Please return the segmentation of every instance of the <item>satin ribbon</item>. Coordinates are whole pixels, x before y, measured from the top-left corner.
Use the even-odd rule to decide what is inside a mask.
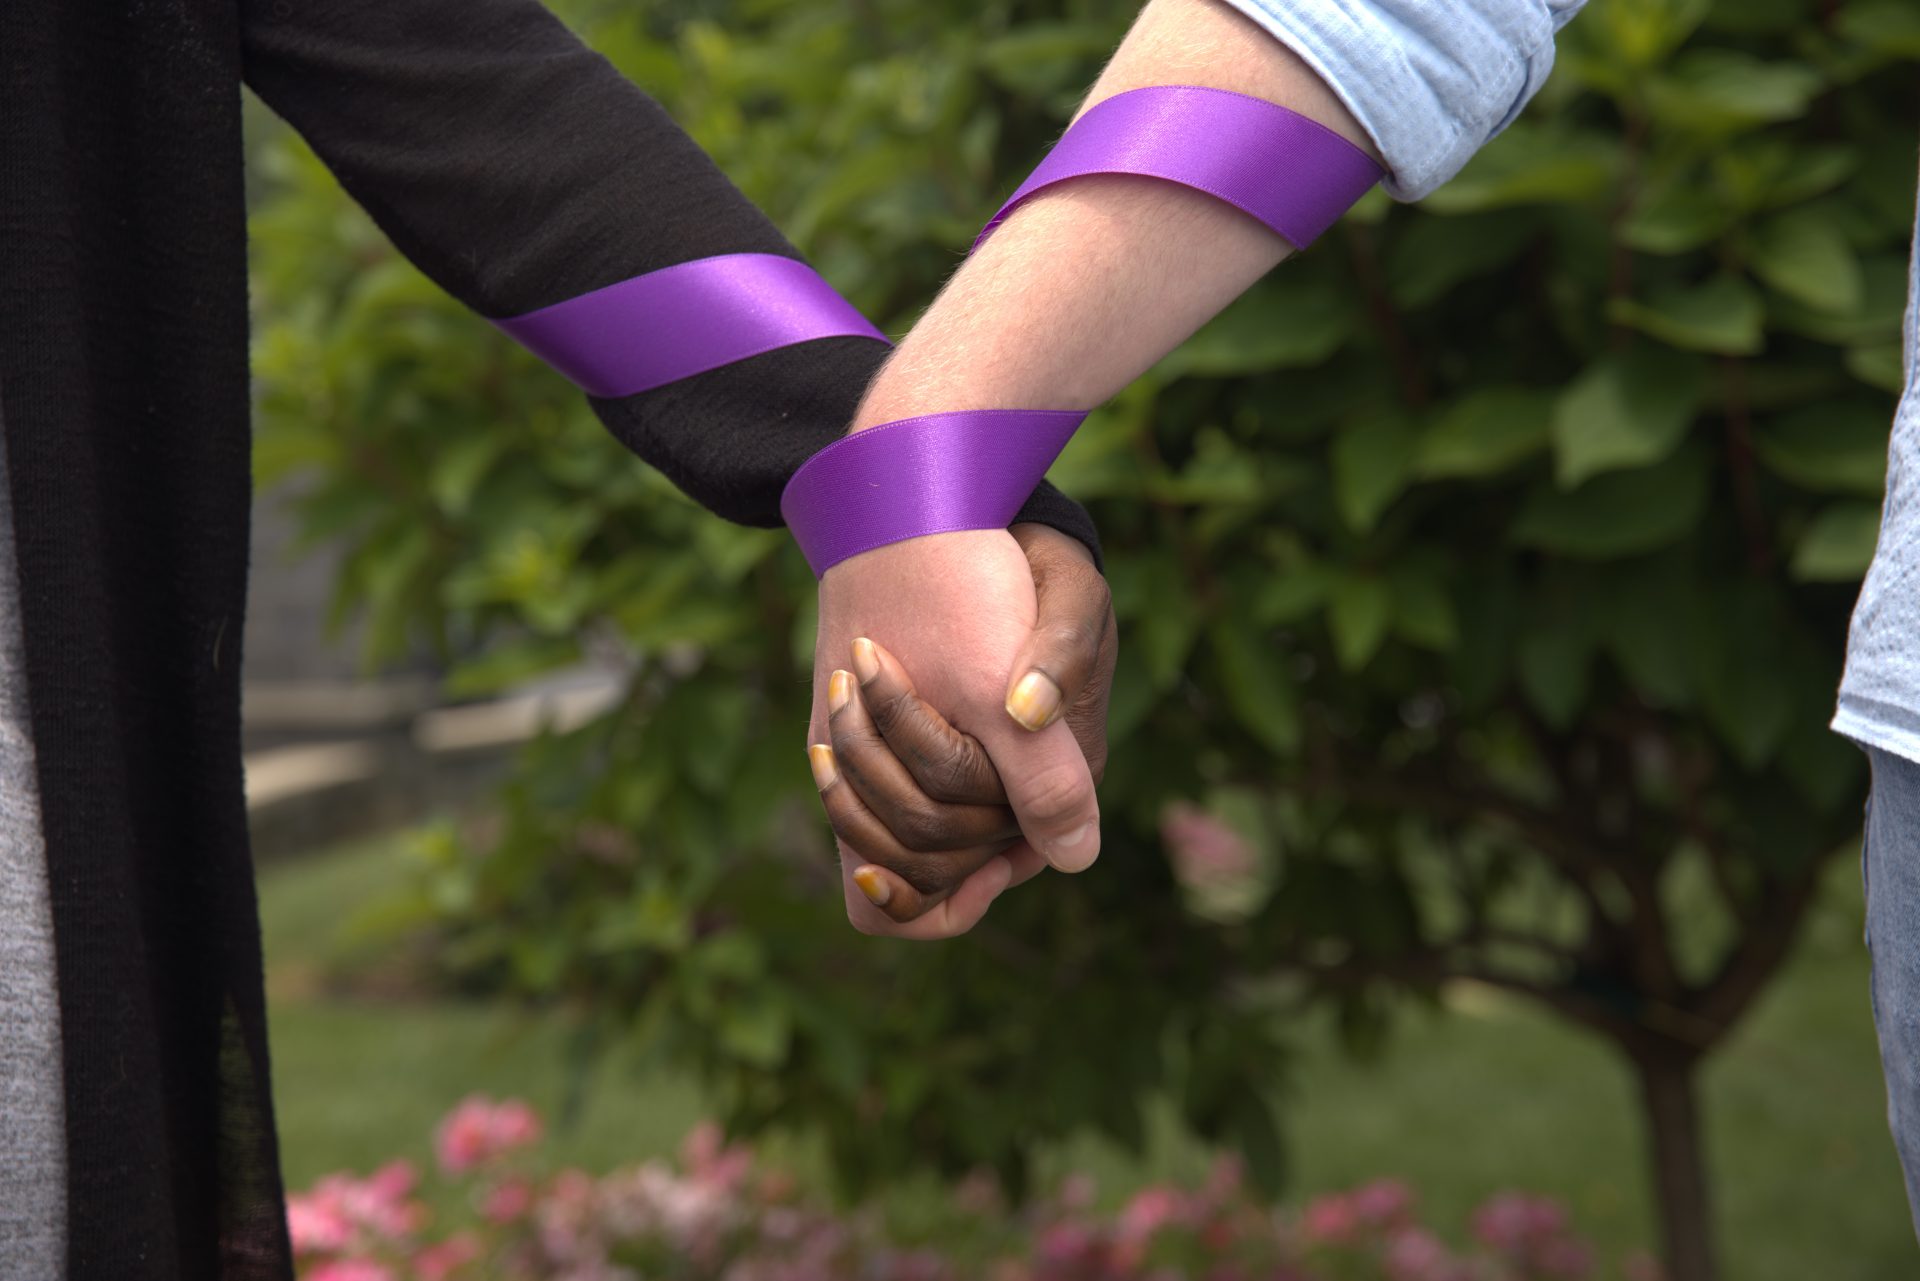
[[[1103,174],[1147,176],[1187,185],[1238,207],[1298,247],[1308,245],[1384,174],[1365,153],[1322,125],[1270,102],[1223,90],[1165,85],[1115,95],[1087,110],[981,231],[975,249],[1024,201],[1043,189],[1079,177]],[[887,339],[806,263],[777,255],[746,253],[704,258],[655,271],[495,324],[594,397],[631,396],[768,351],[827,336]],[[782,511],[816,574],[865,550],[925,534],[1006,526],[1086,415],[1083,411],[986,410],[936,414],[887,424],[841,439],[807,460],[782,492]]]
[[[874,548],[920,535],[965,530],[1006,528],[1087,414],[1083,411],[1015,410],[954,411],[892,422],[839,439],[808,458],[782,493],[782,515],[818,577],[833,565]]]
[[[853,335],[885,342],[889,340],[806,263],[773,254],[741,253],[694,260],[647,273],[495,324],[593,397],[616,398],[632,395],[775,349],[818,338]]]
[[[1191,187],[1238,207],[1301,249],[1326,230],[1385,173],[1363,150],[1320,123],[1271,102],[1228,91],[1190,86],[1162,86],[1132,90],[1106,98],[1084,113],[979,233],[974,250],[1021,204],[1038,191],[1075,178],[1096,175],[1129,175],[1153,177]]]
[[[1138,89],[1106,99],[1087,110],[979,234],[975,250],[1018,205],[1040,190],[1073,178],[1097,174],[1132,174],[1181,183],[1233,204],[1300,248],[1312,242],[1384,174],[1364,152],[1326,127],[1270,102],[1224,91],[1187,86]],[[843,560],[880,546],[928,534],[1005,527],[1085,417],[1085,411],[980,410],[943,413],[885,424],[839,439],[805,463],[782,492],[782,514],[817,576]]]

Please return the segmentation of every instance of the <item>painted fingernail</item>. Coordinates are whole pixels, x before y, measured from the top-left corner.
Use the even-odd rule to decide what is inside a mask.
[[[830,714],[836,714],[846,706],[851,698],[853,681],[850,673],[844,670],[835,670],[831,675],[829,683],[829,698]]]
[[[839,780],[831,746],[824,744],[813,744],[808,747],[809,761],[817,789],[823,792],[832,786]]]
[[[1025,728],[1036,731],[1045,727],[1057,715],[1063,695],[1057,684],[1042,671],[1032,670],[1025,674],[1013,688],[1006,701],[1005,708],[1009,715]]]
[[[880,668],[874,644],[869,638],[861,637],[852,642],[853,663],[860,683],[865,685],[879,675]]]
[[[864,866],[854,870],[853,877],[856,884],[866,896],[875,906],[884,907],[891,898],[891,888],[880,875],[876,867]]]
[[[1098,841],[1088,839],[1098,832],[1098,820],[1088,823],[1072,832],[1048,841],[1047,861],[1058,870],[1069,872],[1079,871],[1091,865],[1098,854]]]

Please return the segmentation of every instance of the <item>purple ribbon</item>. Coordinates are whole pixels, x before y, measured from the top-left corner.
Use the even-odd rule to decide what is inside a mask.
[[[1221,90],[1176,86],[1134,90],[1105,100],[1086,111],[981,232],[974,249],[1029,195],[1060,182],[1093,174],[1131,174],[1166,179],[1204,192],[1239,207],[1299,248],[1311,243],[1384,174],[1362,150],[1320,124],[1270,102]],[[937,414],[885,424],[841,439],[811,458],[791,479],[782,496],[782,514],[817,576],[841,561],[880,546],[927,534],[1006,526],[1086,415],[1079,411],[982,410]]]
[[[818,338],[850,336],[889,341],[806,263],[778,255],[742,253],[695,260],[635,277],[496,324],[592,396],[609,399],[633,395],[775,349]],[[1309,244],[1384,175],[1362,150],[1318,123],[1265,100],[1211,88],[1167,86],[1135,90],[1101,101],[1082,115],[980,233],[975,249],[1019,204],[1040,190],[1083,175],[1130,174],[1176,182],[1217,197],[1245,211],[1299,248]],[[924,534],[1006,526],[1086,415],[1080,411],[986,410],[935,414],[891,423],[841,439],[807,460],[784,490],[781,509],[816,574],[865,550]]]
[[[493,322],[593,397],[614,398],[632,395],[775,349],[818,338],[852,336],[889,341],[805,262],[777,255],[744,252],[694,260],[647,273],[520,316]]]
[[[796,473],[782,494],[782,514],[817,577],[842,561],[874,548],[926,534],[1007,527],[1085,416],[1085,411],[1012,410],[953,411],[891,422],[841,438],[813,455]]]
[[[1164,86],[1131,90],[1103,100],[1084,113],[980,232],[975,250],[1019,204],[1038,191],[1070,179],[1092,175],[1141,175],[1167,180],[1205,192],[1241,209],[1299,248],[1308,246],[1385,174],[1363,150],[1318,122],[1268,101],[1228,91],[1190,86]]]

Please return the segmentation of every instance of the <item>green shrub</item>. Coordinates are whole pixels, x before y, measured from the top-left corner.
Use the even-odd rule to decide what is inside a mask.
[[[1857,829],[1861,759],[1826,730],[1856,581],[1871,551],[1899,358],[1920,20],[1904,2],[1600,0],[1565,33],[1556,77],[1519,122],[1420,209],[1374,197],[1092,418],[1052,475],[1102,522],[1122,636],[1100,866],[1012,893],[968,939],[936,947],[867,940],[844,925],[833,863],[802,760],[812,580],[782,535],[721,525],[621,452],[567,387],[405,267],[297,144],[266,145],[255,237],[261,479],[306,477],[309,529],[350,546],[338,601],[367,615],[375,662],[426,636],[460,662],[454,688],[476,693],[594,652],[630,664],[628,695],[615,714],[527,751],[491,841],[428,840],[420,903],[462,979],[578,1010],[585,1045],[638,1038],[718,1087],[733,1131],[817,1131],[850,1192],[907,1169],[991,1165],[1017,1185],[1036,1144],[1087,1126],[1138,1145],[1143,1095],[1169,1089],[1195,1132],[1236,1145],[1269,1188],[1284,1172],[1271,1088],[1284,1073],[1289,1012],[1327,1002],[1356,1048],[1377,1045],[1399,1000],[1464,975],[1528,993],[1601,1034],[1641,1072],[1676,1274],[1705,1276],[1707,1242],[1692,1077],[1788,952],[1824,859]],[[995,204],[1038,157],[1124,28],[1125,7],[1062,0],[804,5],[744,1],[566,9],[593,43],[660,99],[861,307],[902,332]],[[1197,912],[1172,877],[1157,828],[1176,800],[1227,818],[1264,869],[1247,893]]]

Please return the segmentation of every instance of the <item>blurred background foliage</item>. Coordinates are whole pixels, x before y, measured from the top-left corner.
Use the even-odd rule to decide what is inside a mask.
[[[1051,475],[1100,521],[1122,634],[1100,865],[1010,894],[969,938],[931,948],[858,937],[840,914],[837,873],[803,759],[813,582],[784,534],[723,525],[619,449],[567,384],[446,298],[399,257],[296,139],[276,133],[257,149],[254,286],[259,479],[300,484],[307,535],[347,546],[336,609],[364,616],[371,665],[431,644],[465,696],[588,660],[626,673],[615,712],[526,750],[490,824],[436,829],[419,841],[417,891],[387,912],[394,927],[424,933],[440,980],[567,1010],[581,1063],[618,1044],[699,1073],[733,1132],[818,1135],[849,1194],[909,1170],[993,1168],[1018,1192],[1036,1144],[1089,1129],[1138,1146],[1145,1097],[1167,1093],[1193,1135],[1234,1145],[1269,1189],[1285,1178],[1283,1127],[1268,1102],[1305,1009],[1328,1008],[1354,1052],[1389,1047],[1393,1015],[1462,977],[1524,994],[1602,1037],[1639,1080],[1670,1261],[1683,1279],[1711,1273],[1695,1070],[1766,987],[1798,934],[1826,860],[1858,830],[1864,761],[1826,729],[1856,583],[1871,553],[1896,393],[1914,192],[1920,11],[1900,0],[1597,0],[1563,34],[1557,72],[1528,112],[1454,181],[1416,208],[1370,196],[1312,251],[1288,263],[1090,420]],[[834,283],[893,334],[904,332],[999,200],[1043,153],[1124,29],[1131,7],[1089,0],[565,2],[559,12],[682,123]],[[1250,853],[1234,893],[1200,893],[1180,878],[1172,813],[1208,816]]]

